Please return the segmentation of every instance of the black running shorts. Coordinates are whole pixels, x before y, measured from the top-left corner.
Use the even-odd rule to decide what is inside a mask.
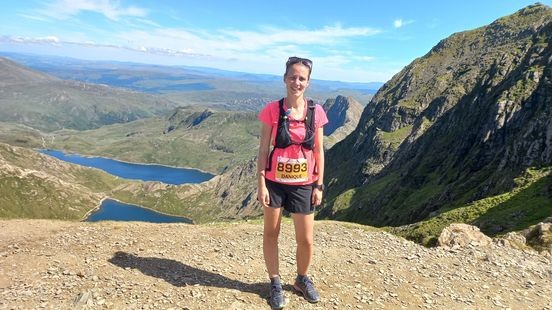
[[[265,178],[266,185],[269,192],[270,199],[270,203],[269,207],[276,208],[284,207],[289,213],[308,214],[313,214],[315,207],[311,202],[312,191],[313,189],[312,184],[302,185],[290,185],[274,182]]]

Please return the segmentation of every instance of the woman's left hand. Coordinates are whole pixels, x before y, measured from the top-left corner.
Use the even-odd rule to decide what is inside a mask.
[[[312,204],[316,206],[320,205],[322,203],[323,191],[319,189],[315,188],[314,188],[312,192],[311,201]]]

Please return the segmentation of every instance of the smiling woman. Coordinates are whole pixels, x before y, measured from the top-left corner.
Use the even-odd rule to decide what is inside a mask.
[[[293,286],[298,291],[310,302],[317,303],[320,297],[307,273],[313,256],[314,222],[314,210],[322,201],[324,166],[323,127],[328,120],[322,107],[305,98],[305,92],[309,86],[313,65],[312,60],[293,56],[287,59],[283,79],[287,93],[286,97],[267,104],[258,115],[262,125],[257,167],[258,184],[257,199],[263,208],[264,220],[263,243],[263,252],[268,273],[271,283],[271,292],[269,302],[274,309],[281,309],[287,304],[280,277],[278,249],[278,241],[283,210],[291,213],[295,229],[297,248],[297,277]]]

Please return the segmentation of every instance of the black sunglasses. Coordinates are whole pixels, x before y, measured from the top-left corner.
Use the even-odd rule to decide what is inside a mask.
[[[311,70],[312,70],[312,62],[310,59],[291,56],[293,57],[289,57],[286,63],[286,67],[288,67],[295,64],[300,63],[306,66]]]

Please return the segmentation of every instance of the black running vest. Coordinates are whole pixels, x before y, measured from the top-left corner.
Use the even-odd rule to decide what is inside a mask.
[[[306,118],[301,121],[293,121],[296,122],[304,122],[306,131],[305,136],[302,142],[296,142],[292,141],[289,129],[289,125],[290,121],[284,110],[284,98],[279,100],[279,114],[277,130],[275,140],[275,144],[270,154],[266,170],[270,172],[272,161],[272,156],[275,148],[285,148],[293,144],[300,145],[306,149],[313,150],[315,139],[315,105],[312,100],[308,100]]]

